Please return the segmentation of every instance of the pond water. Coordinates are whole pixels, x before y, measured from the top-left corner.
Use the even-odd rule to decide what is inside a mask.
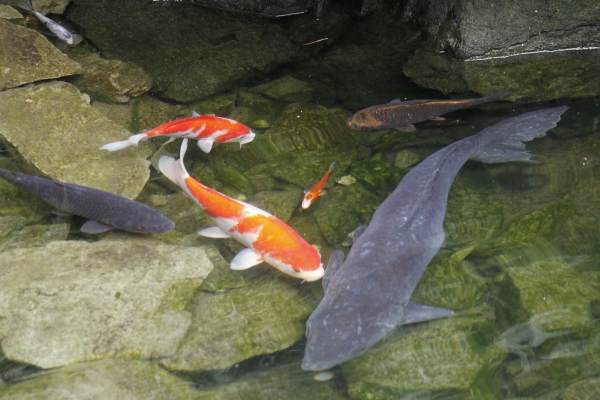
[[[415,131],[355,131],[345,123],[354,111],[396,99],[447,99],[442,93],[414,85],[393,62],[401,63],[423,42],[416,28],[390,24],[396,9],[372,12],[368,17],[329,17],[327,28],[319,24],[314,7],[301,21],[289,16],[278,21],[251,13],[242,14],[184,4],[160,8],[147,2],[126,2],[117,10],[112,2],[75,1],[59,19],[83,37],[83,42],[69,49],[55,42],[73,61],[92,56],[132,62],[150,74],[152,89],[116,95],[75,77],[58,78],[70,86],[46,86],[76,100],[48,97],[28,87],[8,90],[32,101],[10,115],[4,105],[12,100],[0,93],[1,135],[0,168],[36,174],[43,163],[63,172],[77,164],[83,177],[129,182],[127,171],[144,166],[129,179],[138,187],[137,200],[161,211],[177,225],[173,231],[146,235],[117,231],[93,235],[80,232],[85,218],[52,214],[52,207],[22,189],[0,181],[0,305],[0,337],[4,356],[0,362],[0,398],[116,398],[507,399],[591,399],[600,396],[600,149],[600,98],[567,98],[544,101],[511,98],[449,113],[444,121],[417,122]],[[195,112],[226,116],[248,125],[257,135],[253,142],[217,144],[206,154],[191,141],[184,161],[189,174],[212,189],[266,210],[286,222],[319,251],[325,266],[333,250],[349,251],[354,229],[368,222],[376,209],[415,165],[440,149],[496,123],[527,112],[562,105],[569,106],[557,127],[526,145],[538,163],[485,164],[469,160],[459,172],[450,190],[444,228],[447,238],[412,294],[415,302],[456,311],[446,319],[399,327],[363,355],[323,372],[302,370],[305,322],[323,296],[322,282],[301,282],[264,263],[244,271],[231,271],[227,265],[244,246],[232,239],[210,239],[195,233],[215,223],[156,168],[161,155],[178,156],[182,140],[152,139],[117,153],[99,152],[98,146]],[[27,131],[37,119],[35,141],[45,142],[44,129],[62,130],[67,144],[46,143],[50,151],[79,143],[72,135],[93,120],[112,125],[111,140],[87,131],[92,139],[71,150],[79,161],[45,163],[29,139],[9,137],[7,127]],[[328,191],[305,210],[301,208],[303,193],[320,179],[332,162],[336,164],[325,186]],[[72,84],[91,97],[90,105],[70,88]],[[138,70],[131,86],[148,85]],[[406,43],[390,45],[395,34],[406,35]],[[97,161],[115,165],[110,172],[93,165]],[[456,93],[457,98],[481,97],[472,93]],[[90,113],[63,118],[73,110]],[[298,54],[292,47],[307,44]]]

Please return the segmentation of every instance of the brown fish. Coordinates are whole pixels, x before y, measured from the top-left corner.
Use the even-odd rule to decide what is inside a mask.
[[[349,118],[347,122],[351,128],[359,130],[376,130],[395,129],[410,132],[415,131],[414,123],[421,122],[427,120],[443,120],[440,115],[453,111],[478,105],[484,103],[498,100],[512,93],[508,91],[494,93],[477,99],[447,100],[414,100],[408,101],[394,100],[386,104],[370,107],[359,111]]]

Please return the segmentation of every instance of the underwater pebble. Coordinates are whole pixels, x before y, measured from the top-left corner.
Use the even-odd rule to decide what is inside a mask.
[[[250,127],[252,128],[259,129],[266,129],[270,127],[270,125],[267,121],[260,119],[262,120],[257,120],[250,123]]]
[[[351,175],[348,175],[341,177],[337,180],[336,179],[336,183],[346,186],[352,185],[352,184],[356,183],[356,179],[352,176]]]
[[[167,196],[161,195],[153,195],[149,196],[149,201],[150,205],[155,206],[162,206],[166,204],[167,204]]]
[[[330,371],[326,371],[313,375],[314,380],[321,382],[327,381],[333,378],[334,377],[334,373]]]

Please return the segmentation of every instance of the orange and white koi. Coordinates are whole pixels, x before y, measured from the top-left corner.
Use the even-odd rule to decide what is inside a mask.
[[[184,193],[210,216],[217,226],[201,230],[197,233],[203,236],[215,238],[233,238],[247,247],[236,255],[230,263],[230,267],[235,270],[247,269],[264,261],[286,274],[308,281],[314,281],[323,277],[324,271],[319,253],[287,224],[265,211],[254,206],[231,198],[204,185],[191,177],[186,171],[183,160],[187,147],[187,139],[184,139],[181,148],[179,161],[167,156],[162,156],[159,161],[159,168],[164,175],[183,189]]]
[[[335,162],[332,162],[329,168],[324,175],[311,189],[305,190],[305,194],[302,203],[302,208],[305,209],[309,208],[316,199],[318,197],[323,195],[327,193],[327,192],[324,188],[330,174],[334,168]]]
[[[253,140],[256,135],[248,127],[234,120],[222,117],[218,117],[213,114],[200,115],[194,111],[191,117],[177,119],[161,125],[148,131],[131,136],[128,140],[111,143],[105,145],[100,148],[102,150],[115,151],[120,150],[133,145],[137,146],[140,141],[155,137],[171,137],[167,143],[179,138],[189,138],[198,140],[198,147],[204,152],[209,153],[212,147],[214,142],[222,143],[239,142],[240,146]]]

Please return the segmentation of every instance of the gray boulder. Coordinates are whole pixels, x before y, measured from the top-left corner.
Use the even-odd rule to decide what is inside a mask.
[[[63,54],[43,36],[33,30],[9,22],[0,18],[0,65],[0,90],[16,87],[25,84],[42,80],[52,79],[75,74],[80,71],[80,65]]]
[[[0,389],[0,399],[5,400],[13,399],[28,400],[40,399],[55,400],[81,400],[114,399],[142,400],[151,399],[189,400],[199,398],[199,394],[185,381],[170,374],[153,363],[141,361],[116,359],[109,359],[75,364],[47,372],[10,386]]]
[[[10,360],[28,363],[44,368],[51,368],[77,362],[114,357],[147,358],[165,357],[175,353],[191,322],[191,315],[185,309],[194,292],[214,267],[201,247],[187,247],[171,246],[149,239],[126,234],[118,234],[109,239],[91,243],[83,241],[56,241],[42,247],[10,249],[0,254],[0,276],[5,285],[0,294],[0,334],[4,354]]]
[[[104,144],[125,139],[131,134],[117,123],[108,119],[98,111],[89,105],[89,98],[72,85],[62,82],[48,82],[40,85],[0,92],[0,141],[28,173],[44,175],[52,179],[94,187],[130,198],[136,198],[149,178],[149,162],[145,159],[151,154],[146,144],[137,147],[113,153],[98,150]]]

